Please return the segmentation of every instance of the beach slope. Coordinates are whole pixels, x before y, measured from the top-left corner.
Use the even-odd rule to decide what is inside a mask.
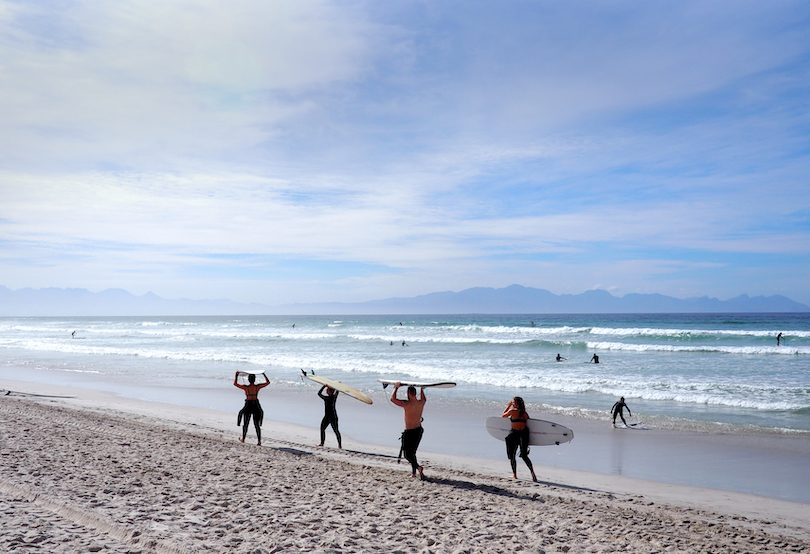
[[[295,440],[296,429],[281,430],[266,420],[264,447],[237,442],[235,420],[230,431],[221,428],[214,411],[208,424],[201,409],[182,421],[159,406],[122,413],[100,403],[94,407],[67,399],[14,395],[0,396],[0,552],[226,553],[329,552],[547,552],[810,552],[806,504],[781,503],[785,510],[752,518],[750,507],[729,501],[715,512],[680,501],[684,490],[670,486],[672,502],[661,502],[661,491],[637,482],[633,493],[600,475],[599,487],[579,486],[547,479],[538,484],[494,476],[485,469],[477,472],[474,459],[463,464],[429,454],[429,480],[410,479],[407,464],[397,464],[395,451],[370,451],[349,444],[344,452]]]

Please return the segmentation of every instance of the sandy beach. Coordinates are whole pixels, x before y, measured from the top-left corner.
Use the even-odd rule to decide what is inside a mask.
[[[3,381],[0,387],[21,392],[69,396],[74,398],[37,397],[12,394],[0,397],[0,550],[10,552],[101,552],[140,553],[231,552],[261,554],[286,552],[810,552],[810,505],[746,495],[536,465],[540,483],[506,478],[506,462],[421,452],[429,479],[421,481],[410,478],[408,465],[396,463],[397,450],[344,439],[344,450],[314,445],[313,428],[265,419],[263,446],[239,443],[233,413],[124,399],[113,394]]]

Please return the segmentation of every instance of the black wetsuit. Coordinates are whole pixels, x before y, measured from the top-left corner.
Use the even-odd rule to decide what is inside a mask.
[[[318,394],[324,401],[325,414],[321,422],[320,429],[320,442],[322,446],[325,442],[325,432],[327,427],[331,425],[337,439],[338,444],[342,449],[342,444],[341,435],[338,428],[338,416],[336,410],[336,402],[339,392],[333,389],[333,395],[323,394],[324,385],[318,393]]]
[[[521,430],[512,429],[505,440],[507,453],[513,473],[516,474],[517,465],[516,456],[518,445],[520,448],[520,456],[533,474],[533,465],[529,458],[529,441],[530,433],[528,426]],[[509,419],[513,422],[526,422],[526,419]]]
[[[261,442],[261,432],[260,428],[263,421],[263,409],[262,409],[258,399],[246,400],[242,410],[239,411],[237,425],[239,425],[241,421],[243,425],[243,442],[246,436],[251,416],[253,417],[254,425],[256,432],[258,441]]]
[[[420,425],[420,427],[403,431],[401,438],[402,442],[402,449],[404,456],[411,464],[413,473],[415,474],[419,468],[419,466],[416,455],[416,452],[421,441],[423,433],[423,429]]]
[[[627,422],[625,420],[623,416],[623,409],[626,408],[630,417],[632,414],[629,408],[624,401],[625,400],[620,400],[614,404],[612,408],[613,418],[613,423],[615,426],[617,416],[621,418],[622,422],[627,426]]]

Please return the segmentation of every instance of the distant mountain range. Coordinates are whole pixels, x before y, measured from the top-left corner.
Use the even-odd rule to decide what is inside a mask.
[[[136,296],[122,289],[110,289],[97,293],[82,289],[64,289],[56,288],[11,290],[0,285],[0,316],[126,316],[213,315],[352,315],[375,314],[527,314],[570,313],[693,313],[810,312],[810,307],[779,295],[750,297],[746,294],[727,300],[706,297],[681,299],[658,294],[628,294],[620,298],[602,290],[593,290],[578,294],[556,295],[546,290],[513,285],[505,288],[473,288],[458,292],[440,292],[408,298],[393,298],[357,303],[322,303],[270,306],[259,304],[243,304],[227,300],[163,299],[151,293]]]

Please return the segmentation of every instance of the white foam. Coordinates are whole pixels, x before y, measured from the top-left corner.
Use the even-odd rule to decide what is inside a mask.
[[[810,355],[810,347],[774,346],[732,346],[710,345],[681,345],[659,344],[638,344],[614,342],[586,342],[587,349],[608,350],[619,350],[639,352],[653,351],[664,352],[713,352],[735,354],[772,354],[795,355]]]

